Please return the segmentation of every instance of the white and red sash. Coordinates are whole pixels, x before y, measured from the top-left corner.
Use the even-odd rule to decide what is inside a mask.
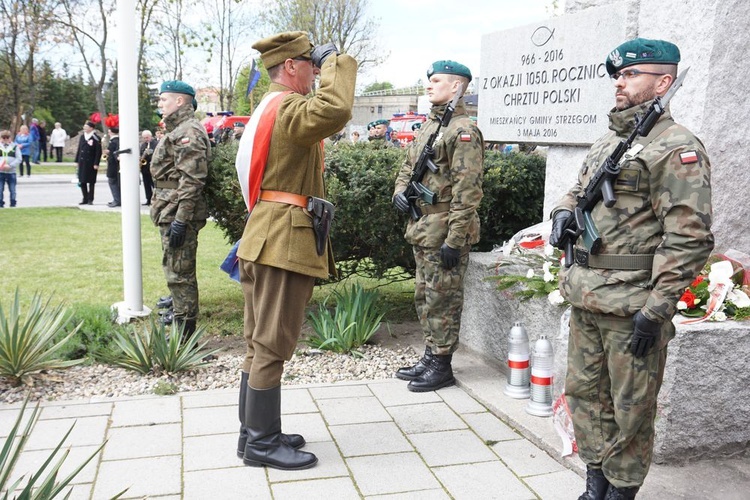
[[[291,91],[284,92],[273,92],[266,95],[253,113],[241,138],[235,163],[239,181],[248,212],[250,212],[259,198],[261,185],[267,162],[270,146],[271,137],[280,101]]]

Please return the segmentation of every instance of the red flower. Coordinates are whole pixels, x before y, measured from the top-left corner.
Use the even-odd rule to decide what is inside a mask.
[[[705,278],[703,275],[699,275],[691,284],[690,287],[693,288],[697,287],[699,284],[703,282]]]
[[[685,303],[690,310],[696,306],[695,302],[696,298],[695,294],[689,289],[686,289],[686,290],[683,294],[680,299],[680,301],[685,302]]]

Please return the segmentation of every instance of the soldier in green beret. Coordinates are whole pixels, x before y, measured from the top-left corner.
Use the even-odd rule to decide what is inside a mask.
[[[206,225],[207,209],[203,191],[208,171],[210,144],[205,129],[195,117],[193,103],[195,92],[191,86],[182,81],[164,81],[161,86],[158,107],[161,112],[166,129],[166,133],[153,152],[150,168],[155,187],[152,194],[150,212],[153,223],[159,228],[162,240],[163,255],[162,264],[172,298],[173,310],[162,317],[166,324],[174,321],[185,337],[191,335],[195,331],[199,308],[198,285],[196,275],[196,257],[199,231]]]
[[[298,31],[280,33],[256,42],[252,47],[258,51],[271,79],[269,90],[255,111],[240,142],[236,163],[243,194],[250,214],[238,249],[241,282],[245,299],[244,336],[247,342],[247,353],[242,369],[240,395],[240,434],[237,452],[246,465],[295,470],[314,466],[318,461],[316,455],[297,449],[305,445],[305,439],[299,434],[283,434],[280,413],[283,365],[294,353],[316,278],[325,279],[336,273],[330,241],[319,223],[317,207],[324,207],[323,154],[320,141],[342,130],[351,117],[357,69],[356,59],[340,53],[332,43],[313,47],[306,33]],[[320,84],[314,95],[308,97],[318,75]]]
[[[648,136],[637,139],[621,163],[621,173],[613,184],[616,202],[610,209],[600,202],[589,212],[604,244],[596,255],[591,255],[579,240],[575,250],[575,264],[560,271],[560,290],[572,306],[565,392],[572,416],[580,458],[587,464],[587,490],[579,499],[633,499],[643,483],[651,462],[658,394],[664,373],[668,342],[676,335],[672,321],[680,295],[704,266],[714,246],[711,224],[710,162],[702,142],[686,128],[674,122],[668,106]],[[578,174],[578,181],[552,211],[553,225],[549,242],[556,246],[562,236],[563,225],[592,176],[623,139],[633,132],[636,116],[645,112],[657,96],[664,96],[676,78],[680,54],[676,45],[666,41],[639,38],[625,42],[608,54],[606,65],[615,87],[615,107],[609,112],[609,131],[593,145]]]
[[[389,124],[389,120],[383,119],[379,119],[372,122],[367,126],[370,133],[368,140],[378,144],[382,144],[387,147],[391,147],[395,146],[391,142],[387,140],[387,135]]]
[[[425,345],[424,355],[416,365],[400,369],[395,373],[398,378],[409,381],[407,389],[418,392],[437,390],[455,383],[451,365],[453,354],[459,346],[460,321],[463,305],[464,277],[468,264],[470,247],[479,241],[479,220],[477,210],[483,195],[482,189],[484,148],[482,134],[467,113],[463,98],[460,98],[448,126],[441,128],[434,149],[433,160],[439,171],[433,173],[428,171],[422,180],[423,185],[438,195],[437,204],[419,206],[424,216],[417,220],[409,220],[404,238],[412,245],[416,263],[415,292],[415,305],[422,328]],[[428,70],[427,94],[432,105],[428,118],[421,126],[420,132],[409,148],[406,159],[397,177],[393,201],[397,209],[408,213],[409,203],[404,194],[414,166],[430,137],[437,128],[447,106],[457,93],[465,91],[473,76],[465,65],[452,61],[436,61]]]

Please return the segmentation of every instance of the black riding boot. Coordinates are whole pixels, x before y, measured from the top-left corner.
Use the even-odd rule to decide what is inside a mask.
[[[418,377],[413,380],[407,385],[407,389],[413,392],[425,392],[437,390],[444,387],[452,385],[455,383],[451,365],[452,358],[452,354],[447,355],[433,355],[426,370]]]
[[[577,500],[602,500],[604,499],[610,484],[604,475],[601,469],[597,469],[587,468],[586,485],[586,491]]]
[[[604,498],[604,500],[634,500],[638,491],[639,491],[639,487],[634,487],[618,488],[610,485]]]
[[[302,451],[296,450],[282,441],[281,436],[280,400],[281,394],[281,386],[264,390],[259,390],[248,386],[245,418],[247,433],[247,440],[243,460],[244,464],[257,467],[267,466],[284,470],[296,470],[309,468],[315,465],[318,460],[314,454]]]
[[[248,383],[249,373],[241,371],[241,382],[239,396],[239,419],[241,424],[238,441],[237,454],[239,458],[243,458],[245,450],[248,434],[245,418],[246,410],[246,404],[248,388]],[[306,443],[304,437],[298,434],[281,434],[281,441],[296,449],[302,448]]]
[[[430,359],[433,357],[430,346],[426,346],[425,351],[423,356],[415,365],[398,369],[394,376],[400,379],[410,381],[415,379],[421,375],[425,371],[429,364]]]

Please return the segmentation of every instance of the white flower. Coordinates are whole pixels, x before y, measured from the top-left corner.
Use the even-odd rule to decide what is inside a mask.
[[[736,307],[741,308],[750,307],[750,298],[744,291],[737,289],[733,289],[728,292],[727,300],[733,303]]]
[[[550,262],[545,262],[543,265],[543,274],[544,272],[543,278],[545,282],[549,282],[554,281],[555,277],[550,271],[550,270],[552,263]]]
[[[544,255],[550,257],[554,255],[554,253],[555,247],[551,246],[553,245],[546,244],[544,247]]]
[[[708,277],[709,283],[708,290],[711,291],[718,286],[721,282],[731,289],[733,285],[731,278],[734,271],[731,262],[724,260],[715,263],[711,265]]]
[[[553,305],[559,305],[563,304],[564,300],[564,299],[561,295],[560,291],[557,289],[555,290],[554,290],[548,294],[548,301]]]
[[[711,319],[718,322],[722,322],[727,320],[727,318],[726,314],[722,311],[718,311],[713,315]]]
[[[526,277],[526,278],[530,279],[534,277],[534,270],[530,268],[527,272]]]
[[[683,301],[678,301],[676,307],[679,310],[687,310],[688,308],[687,303]]]

